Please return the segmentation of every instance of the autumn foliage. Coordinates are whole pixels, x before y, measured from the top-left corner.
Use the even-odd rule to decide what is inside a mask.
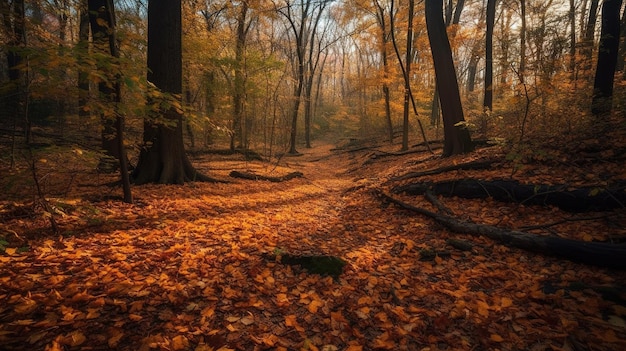
[[[626,300],[623,293],[624,273],[586,266],[509,248],[486,239],[453,234],[427,219],[381,203],[372,192],[398,183],[390,180],[405,173],[482,158],[501,156],[499,147],[481,150],[466,158],[440,159],[424,154],[372,159],[374,151],[329,151],[330,146],[319,146],[300,158],[287,159],[280,167],[221,156],[195,157],[199,169],[206,171],[209,164],[224,180],[233,168],[277,177],[298,169],[305,176],[281,182],[232,179],[230,184],[193,183],[182,186],[150,185],[135,187],[136,202],[133,206],[119,201],[119,189],[106,187],[109,177],[100,175],[78,182],[65,196],[50,199],[61,232],[53,234],[42,208],[16,199],[1,202],[4,255],[0,255],[0,344],[4,350],[75,350],[98,349],[141,350],[395,350],[493,349],[614,350],[626,348]],[[548,224],[572,215],[549,207],[498,203],[492,200],[452,200],[443,200],[460,217],[505,227]],[[622,209],[595,220],[568,221],[538,232],[542,235],[564,235],[584,241],[623,237],[623,226],[615,227],[610,223],[623,223]],[[337,280],[280,261],[280,253],[336,256],[348,262]],[[557,171],[527,164],[512,177],[532,181],[557,180],[566,168]],[[513,169],[514,164],[504,161],[497,169],[428,176],[432,181],[469,174],[486,179]],[[470,251],[458,250],[448,244],[450,237],[470,241]],[[592,173],[580,173],[581,181],[598,181]],[[408,201],[424,205],[421,199],[404,197]],[[618,171],[606,165],[602,171]]]

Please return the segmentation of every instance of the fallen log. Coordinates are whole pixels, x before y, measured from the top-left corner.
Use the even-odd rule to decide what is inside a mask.
[[[266,176],[248,172],[234,171],[234,170],[230,172],[229,176],[236,178],[251,180],[261,180],[273,182],[281,182],[289,180],[300,177],[304,177],[302,172],[292,172],[285,175],[277,177],[273,176]]]
[[[527,205],[552,205],[569,212],[605,211],[625,207],[626,201],[626,193],[623,187],[609,189],[596,186],[589,186],[568,190],[566,185],[542,185],[524,184],[511,180],[495,180],[487,181],[475,179],[462,179],[433,183],[413,183],[393,188],[393,193],[404,193],[412,195],[420,195],[428,191],[436,195],[440,195],[449,197],[454,196],[464,198],[485,198],[490,197],[500,201],[521,203]]]
[[[490,168],[493,163],[499,162],[494,160],[479,160],[455,165],[442,167],[419,172],[411,172],[400,176],[394,177],[389,180],[394,181],[398,181],[412,178],[416,178],[428,175],[434,175],[448,172],[456,170],[479,170],[486,169]]]
[[[469,234],[476,236],[485,236],[506,246],[543,254],[561,257],[574,262],[622,270],[626,269],[626,245],[595,242],[585,242],[557,237],[537,235],[525,232],[508,230],[493,226],[465,222],[451,216],[432,212],[422,208],[409,204],[379,190],[378,195],[385,201],[392,203],[402,208],[431,218],[453,232]]]

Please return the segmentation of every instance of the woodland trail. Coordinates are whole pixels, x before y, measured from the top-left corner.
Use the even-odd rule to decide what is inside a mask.
[[[608,299],[597,287],[616,287],[625,283],[624,274],[575,264],[507,248],[482,238],[474,238],[472,251],[452,251],[445,242],[452,235],[431,221],[382,204],[370,191],[383,185],[387,176],[416,158],[390,159],[364,168],[363,155],[330,152],[331,145],[320,145],[298,157],[284,157],[279,165],[203,156],[193,160],[201,171],[224,177],[233,169],[273,175],[302,170],[304,177],[278,183],[237,179],[228,184],[193,183],[182,186],[150,185],[134,187],[135,205],[127,205],[110,195],[120,190],[92,183],[88,188],[78,187],[65,198],[54,201],[65,212],[58,218],[61,234],[50,235],[45,217],[6,220],[0,229],[30,239],[24,252],[12,247],[0,259],[0,349],[7,350],[262,350],[457,350],[488,349],[513,350],[585,349],[604,350],[626,349],[625,301]],[[339,279],[311,274],[300,268],[282,264],[271,256],[274,252],[339,256],[348,263]],[[423,261],[423,252],[445,252],[449,254]],[[502,208],[491,205],[480,210],[491,215]]]

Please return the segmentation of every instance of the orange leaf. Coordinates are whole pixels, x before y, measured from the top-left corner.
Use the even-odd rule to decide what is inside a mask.
[[[189,341],[185,336],[179,335],[175,337],[172,340],[171,346],[173,350],[180,350],[187,349],[189,346]]]
[[[324,305],[324,302],[320,300],[314,300],[309,303],[308,308],[309,312],[314,314],[317,313],[317,312],[319,308],[320,307]]]
[[[495,342],[501,342],[505,340],[500,336],[501,335],[496,334],[491,334],[490,339],[491,340]]]
[[[488,317],[489,315],[489,306],[486,302],[479,300],[477,301],[478,313],[479,314],[484,317]]]

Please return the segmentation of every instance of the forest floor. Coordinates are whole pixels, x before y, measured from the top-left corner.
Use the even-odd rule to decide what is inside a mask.
[[[484,159],[501,159],[499,166],[481,170],[458,170],[420,178],[430,181],[455,178],[514,179],[533,184],[604,184],[607,173],[626,181],[624,166],[594,161],[581,166],[557,155],[549,155],[552,167],[540,162],[521,166],[496,147],[484,148],[468,155],[443,159],[426,152],[390,156],[398,146],[332,149],[335,145],[325,144],[302,150],[302,157],[283,157],[278,164],[244,160],[239,157],[198,154],[192,159],[199,170],[231,183],[191,183],[183,186],[151,185],[133,187],[135,204],[121,203],[120,188],[107,186],[115,177],[76,168],[63,157],[39,159],[35,175],[54,213],[58,234],[52,233],[49,216],[32,185],[23,178],[33,171],[25,165],[11,172],[3,163],[5,198],[0,203],[0,244],[5,252],[0,255],[0,350],[11,350],[376,350],[626,350],[626,272],[588,266],[504,246],[486,238],[453,233],[430,219],[384,203],[375,193],[401,183],[392,179],[403,174]],[[602,241],[626,237],[624,208],[604,213],[571,214],[549,206],[526,206],[489,200],[448,198],[441,200],[462,219],[509,228],[536,226],[534,233],[588,241]],[[277,256],[286,255],[333,255],[348,262],[338,278],[311,274],[301,267],[283,264]],[[278,183],[228,178],[232,169],[278,176],[299,170],[305,176]],[[405,201],[434,210],[427,200],[398,194]],[[448,245],[451,237],[472,243],[465,252]]]

